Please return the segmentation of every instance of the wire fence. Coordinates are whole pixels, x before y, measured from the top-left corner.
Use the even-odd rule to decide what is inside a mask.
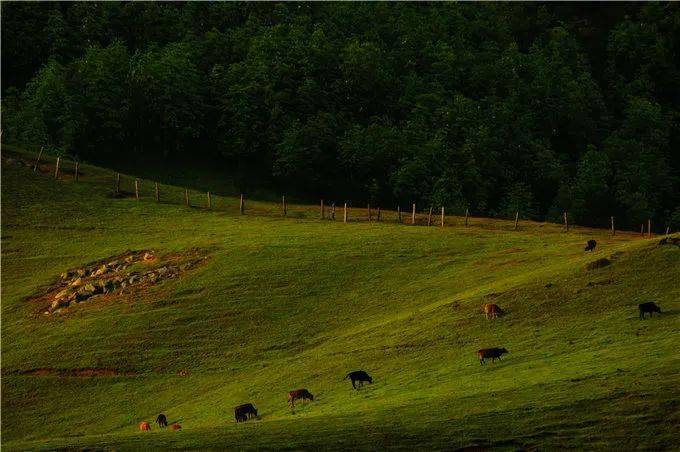
[[[563,212],[563,224],[519,220],[520,213],[516,211],[514,219],[500,219],[484,217],[472,217],[466,209],[465,215],[448,215],[443,207],[429,206],[423,209],[412,203],[406,208],[385,209],[380,206],[355,207],[350,202],[319,199],[319,205],[290,204],[284,194],[279,203],[265,202],[249,199],[243,194],[238,197],[225,196],[143,179],[70,160],[45,154],[41,151],[31,157],[26,153],[13,152],[24,166],[30,166],[35,173],[53,178],[58,181],[89,182],[111,186],[109,194],[115,198],[157,202],[161,204],[183,205],[189,208],[233,212],[243,215],[313,219],[350,223],[368,222],[404,224],[416,226],[444,227],[449,226],[473,227],[502,230],[518,230],[530,227],[542,227],[549,226],[567,232],[575,227],[570,222],[568,212]],[[638,235],[632,232],[616,230],[615,217],[611,216],[607,229],[611,235]],[[649,238],[653,236],[651,219],[641,225],[639,236]],[[671,231],[667,227],[666,236]]]

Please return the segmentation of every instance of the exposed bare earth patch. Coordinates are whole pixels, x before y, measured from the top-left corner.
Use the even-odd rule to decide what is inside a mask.
[[[49,302],[49,306],[43,309],[45,314],[59,313],[73,304],[88,301],[96,297],[109,298],[122,295],[142,288],[152,286],[167,280],[179,278],[188,271],[202,264],[207,260],[207,256],[198,250],[193,250],[185,253],[167,254],[159,257],[151,250],[127,251],[122,254],[93,262],[81,267],[70,270],[61,274],[59,280],[40,294],[33,296],[29,300]]]

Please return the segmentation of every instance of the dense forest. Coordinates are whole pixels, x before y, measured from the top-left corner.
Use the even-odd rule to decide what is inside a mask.
[[[146,157],[169,165],[186,158],[209,161],[242,190],[262,186],[315,200],[320,197],[392,207],[414,201],[421,206],[446,206],[449,210],[509,218],[518,209],[524,218],[556,220],[565,209],[578,224],[607,227],[609,215],[616,215],[620,227],[636,228],[649,217],[658,230],[680,226],[680,3],[550,3],[419,4],[413,3],[6,3],[2,3],[2,141],[37,147],[90,162]]]

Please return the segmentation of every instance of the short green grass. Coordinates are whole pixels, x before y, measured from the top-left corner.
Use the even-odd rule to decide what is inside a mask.
[[[276,204],[248,202],[249,215],[239,216],[235,198],[216,198],[216,211],[181,206],[182,190],[168,186],[161,189],[177,203],[154,203],[147,182],[144,200],[112,198],[112,172],[85,166],[82,181],[54,180],[3,158],[2,189],[2,446],[8,450],[76,448],[146,449],[150,448],[381,449],[385,447],[447,449],[476,445],[512,449],[675,449],[680,439],[680,284],[680,249],[662,246],[633,234],[576,228],[565,234],[558,225],[525,222],[514,232],[511,222],[475,219],[465,228],[460,218],[447,218],[447,228],[360,222],[320,221],[317,206],[291,206],[289,218],[282,218]],[[183,251],[195,247],[210,253],[208,263],[179,280],[164,283],[133,297],[83,303],[59,315],[45,316],[26,298],[39,292],[65,270],[130,249],[153,249],[159,253]],[[21,372],[37,368],[74,369],[91,367],[136,372],[135,376],[71,377],[25,375]],[[160,411],[182,424],[183,431],[138,431],[139,421],[152,421]],[[235,425],[231,408],[248,400],[259,408],[261,420]],[[478,348],[504,345],[510,352],[501,362],[481,366],[474,355]],[[355,392],[343,377],[353,369],[365,369],[375,377],[375,383]],[[292,410],[286,404],[287,390],[307,387],[317,399]],[[652,320],[639,321],[636,306],[644,300],[656,300],[665,312]],[[480,305],[493,300],[509,313],[496,321],[484,320]],[[600,257],[615,256],[612,266],[586,272],[585,264]],[[584,242],[593,237],[600,243],[594,253],[583,253]]]

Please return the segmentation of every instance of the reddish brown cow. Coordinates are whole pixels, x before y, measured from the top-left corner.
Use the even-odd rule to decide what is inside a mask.
[[[150,424],[147,422],[141,422],[139,425],[140,430],[143,431],[150,431],[151,429]]]
[[[491,358],[493,363],[496,358],[500,360],[502,355],[509,353],[506,348],[490,348],[488,349],[481,349],[477,352],[477,356],[480,360],[480,364],[485,364],[485,360]]]
[[[289,392],[288,397],[288,402],[293,408],[294,406],[295,400],[307,400],[314,401],[314,396],[306,389],[298,389]]]
[[[182,428],[180,424],[176,423],[173,423],[171,426],[172,429],[175,430],[180,430]]]
[[[483,308],[485,316],[488,320],[490,316],[492,319],[497,317],[503,314],[502,310],[499,306],[495,304],[490,303],[484,305]]]

